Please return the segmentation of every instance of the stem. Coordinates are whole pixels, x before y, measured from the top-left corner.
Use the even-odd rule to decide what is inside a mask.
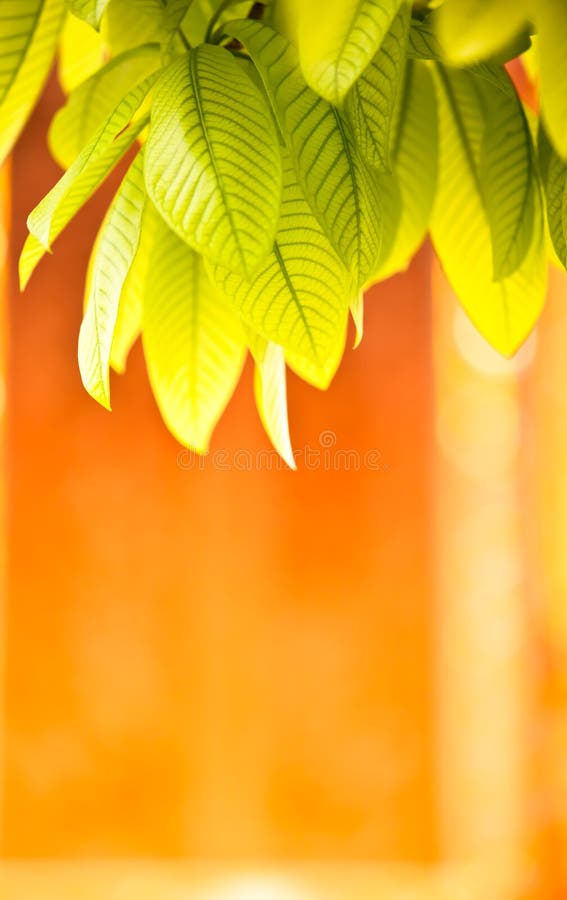
[[[205,36],[205,42],[210,42],[216,25],[221,15],[235,0],[223,0],[211,18],[209,22]]]
[[[177,29],[177,31],[178,35],[182,42],[186,50],[188,51],[192,49],[191,45],[187,39],[180,25]]]

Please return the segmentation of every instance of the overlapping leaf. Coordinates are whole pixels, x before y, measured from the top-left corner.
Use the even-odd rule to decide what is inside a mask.
[[[567,160],[567,8],[563,0],[540,0],[531,7],[538,29],[539,53],[539,67],[542,116],[547,132],[559,155]]]
[[[401,0],[345,0],[330,3],[326,0],[311,0],[302,5],[299,12],[298,29],[298,39],[301,65],[307,81],[313,89],[332,104],[339,105],[356,80],[371,61],[381,44],[401,4]]]
[[[525,25],[529,17],[529,4],[524,0],[445,0],[436,13],[436,27],[445,57],[452,65],[467,65],[493,56],[501,51],[503,47],[514,39]]]
[[[207,276],[201,258],[162,221],[158,226],[149,268],[144,303],[143,326],[143,347],[153,392],[167,426],[180,442],[201,453],[206,452],[212,432],[238,381],[246,353],[246,344],[238,315],[220,301]]]
[[[504,355],[512,355],[533,328],[544,302],[546,285],[546,264],[543,245],[541,206],[535,203],[532,242],[520,267],[510,276],[494,281],[490,230],[483,202],[478,174],[485,120],[481,99],[475,75],[465,71],[449,70],[439,66],[435,69],[440,113],[440,157],[438,187],[432,218],[432,235],[436,249],[448,277],[469,317],[489,342]]]
[[[345,110],[350,119],[360,150],[371,165],[383,171],[390,170],[390,154],[392,135],[395,131],[399,101],[402,92],[410,16],[409,7],[405,3],[395,17],[377,53],[350,90],[345,101]]]
[[[324,387],[330,382],[342,353],[348,306],[352,290],[351,279],[326,238],[303,196],[290,163],[286,159],[284,167],[284,187],[280,223],[273,249],[266,263],[251,281],[220,267],[211,268],[211,274],[222,295],[228,298],[249,325],[265,338],[283,346],[288,360],[293,367],[309,374],[308,380]]]
[[[79,366],[83,383],[87,391],[103,406],[110,410],[109,370],[111,351],[122,289],[138,248],[142,217],[146,197],[143,178],[143,153],[139,153],[130,167],[109,209],[96,245],[85,313],[79,335]]]
[[[256,403],[259,414],[267,434],[278,453],[291,469],[296,469],[289,431],[286,380],[286,368],[283,348],[272,342],[267,341],[246,328],[249,347],[255,360],[254,389]]]
[[[0,14],[0,167],[9,154],[38,98],[46,79],[52,62],[65,13],[63,0],[2,0]]]
[[[193,248],[212,261],[246,275],[252,275],[271,250],[277,225],[281,190],[281,160],[278,140],[268,105],[252,81],[228,52],[216,46],[202,45],[181,58],[166,70],[156,89],[146,156],[146,179],[149,195],[172,229]]]
[[[65,105],[60,108],[52,121],[48,136],[51,153],[63,168],[68,168],[126,94],[149,75],[160,67],[161,61],[159,45],[143,45],[114,58],[96,72],[72,92]]]
[[[157,75],[150,76],[125,96],[92,140],[81,152],[72,165],[28,217],[28,228],[30,232],[23,249],[20,260],[20,283],[24,288],[40,259],[77,212],[90,197],[131,145],[147,123],[147,117],[136,119],[136,114],[154,83]]]
[[[94,30],[89,25],[72,14],[68,14],[61,35],[57,60],[59,81],[64,91],[67,95],[98,70],[104,63],[108,53],[108,49],[101,33]]]
[[[567,163],[556,153],[547,136],[544,128],[540,127],[538,138],[538,148],[547,206],[547,216],[551,240],[556,254],[563,266],[567,269]]]
[[[66,4],[71,13],[86,22],[94,28],[98,29],[105,10],[110,0],[66,0]]]
[[[382,230],[380,201],[375,178],[357,149],[350,125],[335,108],[319,97],[306,84],[299,69],[296,51],[284,37],[261,23],[248,20],[230,24],[230,32],[246,46],[261,75],[305,196],[331,242],[360,285],[364,283],[377,264],[381,252]]]

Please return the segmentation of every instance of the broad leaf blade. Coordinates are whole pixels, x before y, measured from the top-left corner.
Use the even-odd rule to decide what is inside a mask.
[[[543,120],[548,134],[560,156],[567,160],[567,10],[564,0],[538,0],[533,9],[538,31],[540,78],[540,92]]]
[[[9,154],[42,90],[51,66],[65,14],[63,0],[3,0],[0,16],[0,167]]]
[[[382,230],[380,201],[375,178],[357,149],[350,125],[338,110],[319,97],[306,84],[299,69],[296,50],[283,37],[258,21],[230,22],[230,32],[246,46],[260,73],[282,132],[300,184],[307,200],[329,239],[360,285],[364,283],[376,266],[381,252]]]
[[[256,87],[229,52],[217,46],[202,45],[180,58],[166,70],[156,89],[146,156],[146,179],[149,195],[170,227],[194,249],[210,260],[246,275],[252,275],[271,250],[277,225],[281,192],[281,160],[278,140],[268,106]]]
[[[302,6],[299,16],[298,36],[301,65],[307,81],[314,90],[331,103],[338,105],[373,58],[381,44],[401,4],[401,0],[345,0],[330,3],[326,0],[311,0]]]
[[[23,249],[20,260],[20,282],[23,290],[38,262],[69,222],[94,192],[131,145],[147,123],[147,118],[135,119],[136,114],[154,83],[156,76],[152,75],[124,97],[99,131],[63,176],[32,212],[28,218],[28,227],[30,234]]]
[[[59,46],[58,59],[58,78],[64,92],[68,94],[76,88],[84,81],[91,76],[104,64],[108,51],[102,35],[91,28],[88,24],[71,14],[67,14],[62,32]]]
[[[396,16],[379,49],[370,63],[362,73],[346,96],[345,110],[352,124],[357,142],[366,160],[373,166],[383,171],[390,171],[390,150],[397,117],[398,104],[402,91],[410,15],[409,8],[405,3]]]
[[[207,451],[212,432],[238,381],[246,353],[246,345],[238,315],[219,300],[207,277],[201,258],[161,221],[158,226],[148,274],[148,280],[144,303],[143,330],[143,347],[153,392],[165,422],[172,433],[180,442],[200,453]]]
[[[433,213],[431,230],[435,248],[450,281],[470,319],[493,347],[508,356],[514,353],[530,333],[541,311],[545,297],[547,269],[544,250],[542,220],[540,204],[535,205],[532,243],[520,267],[512,275],[494,282],[490,231],[484,207],[478,173],[484,125],[483,109],[475,75],[465,71],[447,70],[439,67],[435,70],[440,114],[440,151],[438,188]]]
[[[445,58],[449,63],[461,66],[494,56],[520,33],[529,16],[530,10],[525,0],[451,0],[445,0],[436,14],[436,25]]]
[[[551,240],[556,254],[562,265],[567,269],[567,163],[556,153],[540,123],[538,138],[538,146],[541,169],[547,205],[547,216]]]
[[[69,168],[84,146],[88,143],[125,95],[161,65],[160,51],[158,45],[145,45],[124,53],[112,59],[78,87],[69,97],[65,105],[59,109],[51,123],[48,138],[51,153],[63,168]]]
[[[342,354],[349,298],[352,292],[351,279],[326,238],[303,196],[290,163],[286,159],[284,167],[284,187],[280,223],[273,250],[264,266],[251,282],[221,267],[211,268],[211,274],[221,294],[231,302],[249,325],[265,338],[284,347],[285,353],[309,365],[314,380],[327,385]]]
[[[105,10],[110,0],[66,0],[67,7],[72,14],[88,23],[92,27],[98,29]]]
[[[143,177],[143,153],[139,153],[127,173],[111,204],[96,245],[86,309],[79,335],[79,367],[84,386],[91,396],[105,407],[110,410],[109,365],[122,288],[137,251],[143,210],[146,199]]]

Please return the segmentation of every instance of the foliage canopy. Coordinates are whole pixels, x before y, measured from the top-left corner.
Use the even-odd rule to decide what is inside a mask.
[[[547,258],[567,268],[567,3],[557,0],[267,0],[265,4],[243,0],[3,0],[0,21],[0,164],[7,157],[40,94],[55,56],[66,100],[51,123],[48,146],[65,173],[28,217],[29,234],[20,259],[20,280],[24,287],[42,256],[119,161],[130,151],[130,164],[104,219],[92,251],[79,342],[79,364],[84,386],[95,399],[110,409],[110,368],[123,373],[130,348],[141,333],[152,388],[166,424],[181,443],[205,453],[213,430],[236,385],[248,350],[256,361],[255,397],[264,426],[278,452],[293,466],[286,407],[286,365],[316,387],[327,388],[342,358],[349,309],[361,340],[364,288],[405,268],[428,232],[446,273],[471,321],[500,353],[512,355],[533,329],[545,299]],[[520,98],[506,64],[520,56],[538,91],[539,117]]]

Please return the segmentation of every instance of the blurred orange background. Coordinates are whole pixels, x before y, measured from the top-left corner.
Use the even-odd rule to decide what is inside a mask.
[[[371,290],[367,298],[366,333],[360,349],[349,351],[329,392],[320,394],[289,375],[290,418],[294,448],[317,451],[318,466],[293,473],[238,453],[269,448],[254,408],[249,369],[214,436],[212,450],[226,450],[229,469],[187,455],[168,435],[151,398],[139,345],[133,351],[126,375],[113,381],[114,414],[101,410],[81,388],[76,356],[84,274],[93,237],[117,176],[102,190],[60,242],[22,297],[16,287],[16,264],[28,213],[59,175],[45,148],[45,132],[58,98],[52,84],[2,179],[2,199],[9,212],[6,315],[4,696],[2,715],[2,897],[45,897],[47,875],[29,876],[28,860],[204,860],[226,867],[321,865],[321,897],[422,897],[567,897],[567,661],[567,468],[565,276],[552,272],[549,304],[536,333],[513,361],[500,360],[465,320],[426,246],[407,273]],[[248,888],[237,900],[288,900],[288,896]],[[328,876],[339,860],[348,874]],[[113,870],[105,869],[106,897]]]

